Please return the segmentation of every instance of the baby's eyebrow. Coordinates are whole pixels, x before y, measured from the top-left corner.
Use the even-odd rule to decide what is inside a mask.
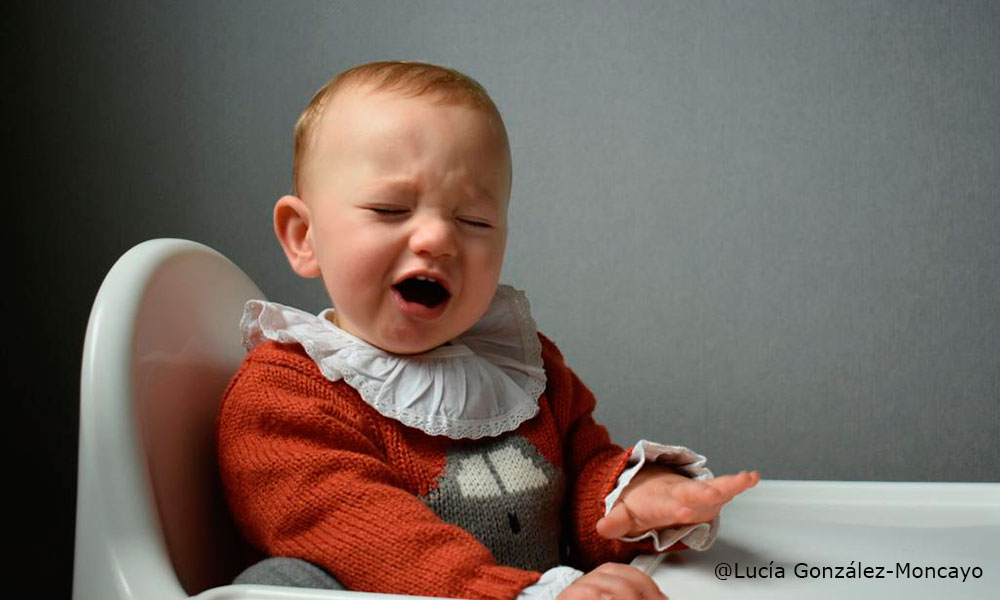
[[[476,184],[472,184],[467,187],[472,193],[473,198],[477,200],[484,201],[492,205],[497,204],[497,200],[492,192],[486,188]]]
[[[381,180],[375,182],[370,186],[373,190],[381,195],[403,195],[410,196],[417,195],[421,189],[415,180],[403,179],[405,180]]]
[[[410,197],[419,195],[422,189],[416,180],[408,179],[384,179],[372,182],[368,187],[376,194],[380,196],[405,196]],[[493,206],[498,204],[496,197],[489,189],[475,183],[470,183],[463,186],[472,201],[479,204],[486,204]]]

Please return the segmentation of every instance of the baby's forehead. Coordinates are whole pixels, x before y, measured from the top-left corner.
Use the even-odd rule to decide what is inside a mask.
[[[405,119],[406,109],[418,106],[420,110],[445,112],[456,107],[467,108],[485,123],[495,125],[488,110],[458,98],[450,97],[442,92],[430,91],[419,94],[401,91],[379,89],[371,85],[361,84],[348,84],[333,92],[331,98],[326,102],[315,132],[316,136],[338,134],[342,129],[359,130],[369,136],[375,133],[389,135],[400,132],[388,127],[374,127],[380,123],[411,123]],[[498,139],[506,140],[506,133],[498,133]]]
[[[511,173],[510,151],[501,117],[492,118],[490,109],[433,91],[421,94],[375,89],[370,86],[352,84],[337,90],[325,101],[304,145],[299,183],[306,186],[346,172],[360,173],[362,169],[372,177],[379,173],[393,173],[398,169],[408,170],[412,160],[423,161],[424,152],[429,149],[448,148],[458,149],[473,162],[478,160],[481,168],[473,168],[484,182],[492,179],[494,170],[502,174],[503,183],[483,183],[489,187],[497,185],[504,190],[493,195],[506,196],[509,192]],[[454,112],[443,120],[436,117],[438,109],[441,113]],[[454,113],[456,107],[469,110]]]
[[[410,97],[389,91],[373,90],[353,85],[345,89],[337,90],[324,107],[323,113],[316,127],[317,142],[326,137],[343,137],[343,133],[349,133],[343,143],[364,143],[377,134],[388,136],[398,132],[387,126],[402,120],[402,114],[409,105],[424,105],[433,109],[434,104],[428,98]]]

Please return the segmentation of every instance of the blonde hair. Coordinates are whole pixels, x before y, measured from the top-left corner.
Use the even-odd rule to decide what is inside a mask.
[[[294,128],[293,194],[301,194],[302,166],[324,110],[339,90],[348,87],[366,87],[375,92],[389,92],[412,98],[425,95],[433,95],[439,103],[467,105],[483,112],[509,152],[509,144],[502,118],[497,108],[482,85],[470,77],[456,70],[428,63],[405,61],[379,61],[356,66],[337,75],[316,92],[298,119]]]

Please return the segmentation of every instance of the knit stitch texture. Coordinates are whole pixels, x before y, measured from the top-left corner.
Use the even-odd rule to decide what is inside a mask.
[[[604,515],[603,501],[626,466],[629,452],[611,443],[606,429],[593,421],[594,396],[565,363],[556,345],[539,333],[547,380],[538,415],[507,435],[477,440],[458,440],[429,435],[378,414],[345,381],[329,382],[299,345],[264,342],[250,351],[225,392],[219,419],[218,442],[221,475],[233,516],[248,541],[268,555],[300,558],[326,569],[349,589],[387,593],[511,600],[540,577],[540,572],[563,563],[586,571],[606,561],[627,562],[640,551],[651,551],[650,544],[607,540],[597,535],[594,524]]]

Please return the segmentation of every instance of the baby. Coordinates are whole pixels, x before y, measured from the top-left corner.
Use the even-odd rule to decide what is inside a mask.
[[[274,208],[274,230],[295,273],[320,279],[334,306],[316,316],[268,301],[249,301],[241,324],[248,355],[226,391],[219,422],[219,464],[233,516],[250,543],[274,558],[254,566],[236,581],[465,598],[662,598],[652,579],[627,563],[637,553],[708,547],[715,536],[721,506],[760,480],[756,471],[712,478],[703,457],[685,448],[641,441],[627,451],[611,443],[605,428],[593,422],[594,396],[566,365],[556,345],[536,330],[524,293],[498,283],[504,256],[512,172],[507,134],[497,108],[480,85],[457,71],[422,63],[388,62],[362,65],[340,74],[317,93],[296,124],[293,195],[281,197]]]

